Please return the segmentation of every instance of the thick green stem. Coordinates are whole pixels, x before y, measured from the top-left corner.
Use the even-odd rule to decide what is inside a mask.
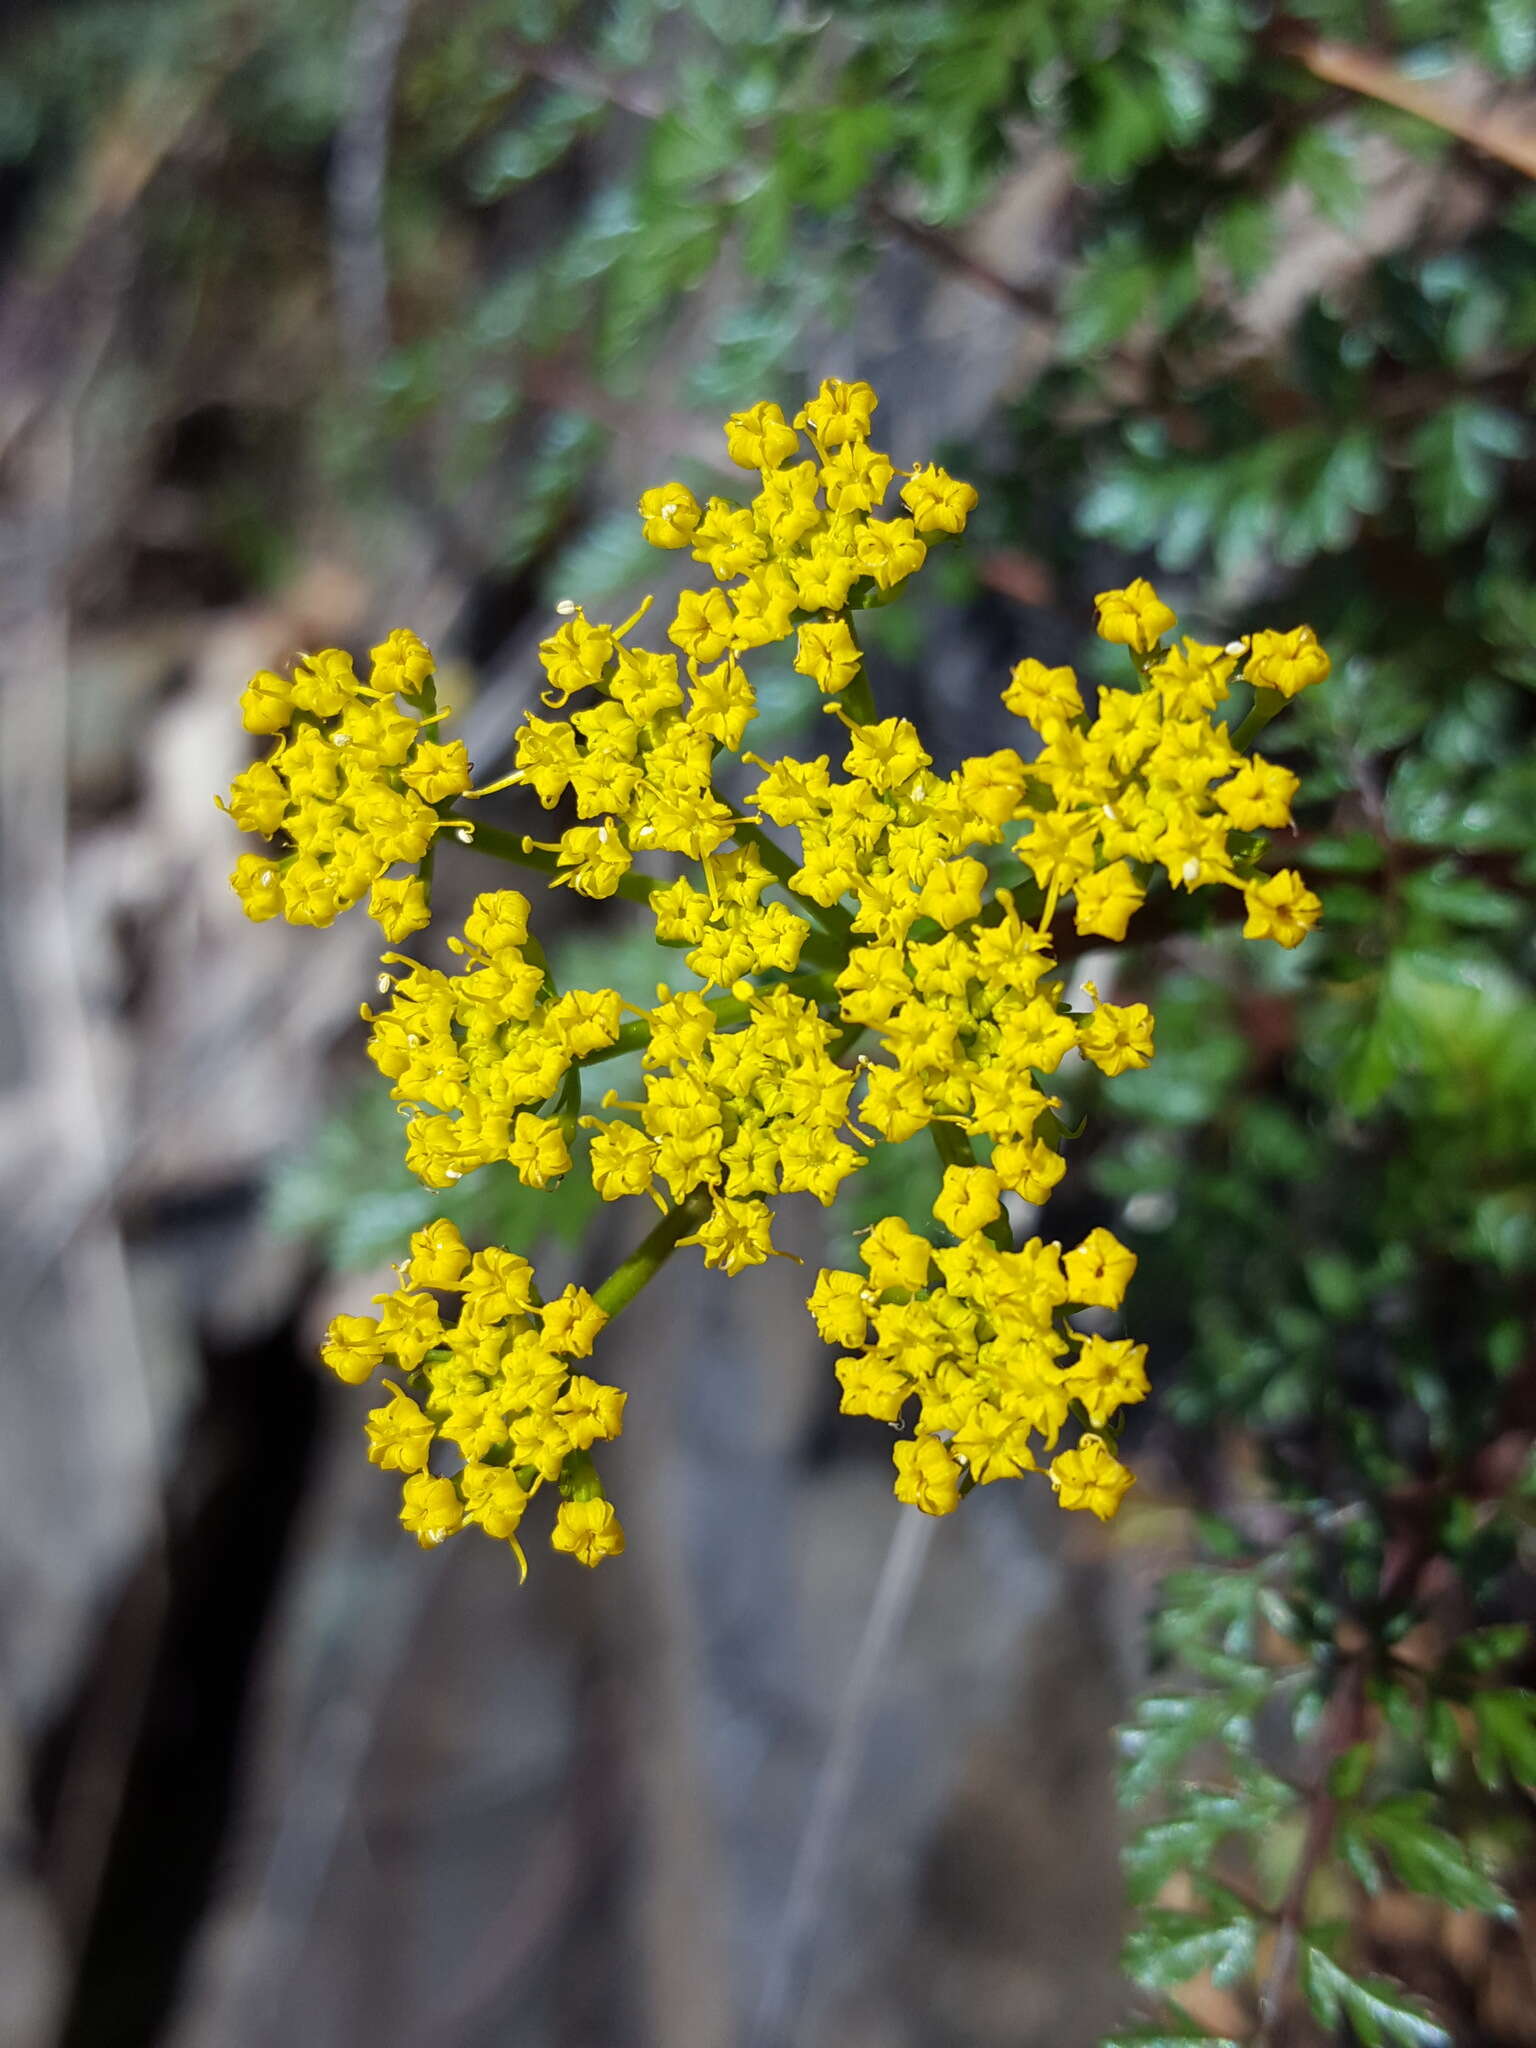
[[[1233,747],[1239,751],[1245,751],[1262,730],[1284,707],[1287,700],[1281,692],[1266,686],[1255,688],[1253,703],[1232,737]]]
[[[804,910],[843,951],[843,959],[853,916],[839,906],[825,908],[801,896],[793,890],[791,878],[798,871],[795,862],[759,825],[743,822],[734,827],[734,836],[738,843],[752,848],[777,882],[792,895],[797,906]]]
[[[849,632],[860,655],[860,668],[854,679],[841,693],[841,702],[847,714],[859,724],[874,724],[877,720],[877,711],[864,662],[864,653],[851,615],[845,612],[844,616]]]
[[[449,814],[454,826],[468,829],[472,835],[470,844],[492,857],[553,877],[559,874],[558,859],[552,851],[537,847],[525,847],[521,835],[511,833],[455,811]],[[649,877],[630,872],[620,878],[615,893],[632,901],[648,902],[654,891],[665,885]]]
[[[676,1248],[679,1240],[700,1224],[709,1210],[710,1198],[708,1189],[696,1189],[658,1220],[658,1222],[630,1255],[596,1291],[594,1301],[610,1319],[620,1313],[658,1272]]]
[[[943,1165],[971,1168],[978,1164],[969,1135],[955,1125],[941,1121],[933,1121],[928,1128],[935,1150]],[[1010,1251],[1014,1250],[1012,1231],[1006,1216],[999,1216],[983,1233],[1000,1249]]]

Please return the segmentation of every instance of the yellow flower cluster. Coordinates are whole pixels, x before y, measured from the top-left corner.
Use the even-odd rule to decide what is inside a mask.
[[[371,1023],[370,1056],[392,1084],[393,1098],[414,1110],[406,1124],[406,1163],[430,1188],[445,1189],[482,1164],[510,1161],[526,1186],[542,1189],[562,1177],[571,1165],[563,1122],[535,1113],[555,1096],[573,1064],[614,1044],[620,1031],[620,998],[615,990],[553,992],[542,958],[527,958],[529,903],[517,890],[503,890],[477,897],[460,938],[450,938],[447,945],[466,960],[462,971],[452,975],[392,953],[383,958],[397,967],[388,1008],[376,1015],[365,1006],[363,1016]]]
[[[741,1028],[722,1030],[716,1011],[696,992],[666,995],[649,1015],[644,1102],[631,1106],[639,1121],[589,1119],[593,1186],[605,1200],[652,1191],[658,1178],[678,1204],[697,1191],[708,1197],[708,1213],[682,1244],[699,1243],[707,1265],[735,1274],[772,1256],[771,1213],[763,1196],[807,1192],[830,1204],[842,1180],[863,1162],[860,1154],[837,1134],[845,1124],[856,1075],[830,1056],[837,1028],[820,1016],[814,1003],[783,985],[749,997]]]
[[[1246,656],[1247,677],[1288,696],[1328,674],[1328,658],[1306,627],[1286,635],[1266,632],[1221,648],[1186,638],[1175,648],[1162,647],[1177,618],[1144,580],[1097,599],[1099,636],[1132,651],[1136,688],[1100,688],[1090,716],[1074,672],[1027,660],[1016,666],[1003,702],[1033,725],[1043,743],[1029,770],[1050,801],[1025,813],[1029,827],[1013,844],[1046,897],[1047,915],[1061,896],[1072,894],[1077,932],[1120,940],[1145,894],[1144,871],[1160,866],[1173,888],[1223,883],[1243,891],[1249,935],[1295,946],[1320,916],[1321,905],[1292,870],[1266,878],[1240,872],[1232,856],[1232,835],[1287,827],[1298,779],[1287,769],[1236,749],[1225,723],[1213,719]]]
[[[896,1494],[928,1513],[948,1513],[975,1483],[1044,1471],[1063,1506],[1109,1518],[1133,1481],[1114,1453],[1123,1408],[1145,1397],[1144,1347],[1098,1327],[1119,1310],[1135,1259],[1102,1228],[1069,1251],[1036,1235],[1015,1245],[1018,1204],[1043,1205],[1066,1169],[1052,1078],[1070,1056],[1115,1078],[1153,1058],[1151,1012],[1069,987],[1055,931],[1069,910],[1079,938],[1120,941],[1158,875],[1179,891],[1220,884],[1242,894],[1246,936],[1297,945],[1322,908],[1294,870],[1263,866],[1264,835],[1287,826],[1297,778],[1240,744],[1329,666],[1307,627],[1210,645],[1173,637],[1178,620],[1146,581],[1098,597],[1098,635],[1129,654],[1127,683],[1087,691],[1070,669],[1021,661],[1002,698],[1026,726],[1019,743],[940,773],[911,723],[877,716],[854,623],[964,527],[976,493],[932,464],[902,471],[869,440],[877,398],[867,384],[828,381],[792,422],[766,402],[726,422],[727,455],[758,480],[745,504],[668,481],[640,499],[644,537],[703,565],[712,581],[678,594],[658,652],[634,641],[651,601],[618,627],[588,619],[573,603],[540,649],[546,715],[525,716],[505,781],[562,816],[551,842],[462,824],[453,799],[476,794],[462,747],[420,738],[433,719],[427,651],[407,633],[385,642],[365,690],[340,655],[315,656],[290,682],[258,676],[244,700],[250,729],[282,735],[276,755],[238,780],[229,809],[292,849],[236,871],[251,913],[322,923],[369,887],[393,945],[428,920],[423,879],[378,880],[389,863],[422,861],[437,828],[588,896],[639,899],[697,980],[624,1022],[616,991],[556,990],[516,890],[482,893],[450,948],[455,972],[392,953],[369,1049],[405,1109],[407,1162],[434,1189],[502,1160],[537,1189],[581,1165],[601,1199],[654,1201],[662,1219],[594,1298],[575,1289],[542,1307],[525,1263],[494,1247],[471,1255],[446,1222],[417,1235],[405,1281],[376,1319],[339,1317],[324,1355],[349,1380],[390,1361],[405,1385],[368,1422],[374,1460],[407,1474],[405,1521],[427,1542],[469,1521],[513,1539],[528,1495],[547,1480],[563,1492],[553,1541],[589,1564],[623,1546],[589,1451],[619,1430],[623,1396],[574,1372],[600,1328],[681,1244],[732,1275],[773,1255],[771,1202],[793,1192],[830,1202],[873,1145],[931,1133],[939,1182],[928,1235],[888,1216],[862,1238],[862,1271],[821,1272],[808,1306],[838,1358],[843,1409],[907,1428],[895,1447]],[[794,639],[794,663],[840,726],[838,752],[768,761],[748,750],[754,649]],[[586,1069],[631,1048],[643,1056],[639,1097],[581,1113]],[[1241,686],[1253,701],[1236,739],[1223,713]],[[437,1442],[457,1450],[457,1472],[428,1464]],[[436,1296],[459,1296],[459,1320],[445,1328]]]
[[[885,1219],[861,1241],[862,1272],[822,1271],[808,1303],[823,1339],[848,1352],[836,1362],[844,1412],[898,1424],[910,1402],[916,1401],[916,1434],[895,1446],[896,1496],[934,1515],[950,1512],[968,1487],[1040,1470],[1033,1439],[1050,1453],[1074,1409],[1086,1429],[1075,1446],[1058,1454],[1046,1469],[1062,1503],[1110,1519],[1132,1479],[1099,1432],[1147,1392],[1144,1345],[1075,1332],[1064,1318],[1083,1308],[1118,1309],[1137,1261],[1109,1232],[1098,1228],[1064,1258],[1060,1246],[1032,1237],[1018,1250],[998,1246],[984,1232],[1000,1213],[998,1176],[985,1167],[951,1166],[933,1213],[959,1241],[940,1249],[898,1219]]]
[[[551,1541],[588,1565],[624,1551],[624,1532],[587,1456],[592,1445],[619,1435],[626,1395],[575,1369],[589,1354],[608,1316],[588,1291],[571,1285],[554,1302],[540,1303],[528,1262],[496,1246],[471,1254],[453,1223],[441,1219],[416,1232],[396,1292],[375,1297],[378,1317],[343,1315],[333,1321],[321,1356],[341,1379],[356,1386],[387,1365],[411,1390],[386,1380],[391,1399],[366,1418],[370,1461],[405,1476],[401,1521],[423,1547],[437,1545],[468,1523],[511,1545],[526,1570],[517,1532],[529,1501],[545,1483],[557,1482],[563,1497]],[[462,1463],[452,1477],[432,1472],[429,1461],[437,1443],[450,1445]],[[443,1321],[444,1306],[458,1308],[451,1324]]]
[[[439,742],[423,736],[441,715],[432,708],[433,658],[416,634],[398,629],[373,651],[370,681],[360,682],[349,655],[335,648],[302,658],[288,679],[266,670],[253,677],[240,699],[246,730],[277,739],[271,754],[235,777],[223,806],[239,828],[276,843],[270,852],[242,855],[230,880],[248,916],[259,923],[279,916],[296,925],[325,926],[369,893],[369,911],[393,944],[428,925],[430,914],[427,886],[418,873],[388,878],[391,866],[418,868],[430,853],[445,801],[469,792],[472,770],[462,741]]]

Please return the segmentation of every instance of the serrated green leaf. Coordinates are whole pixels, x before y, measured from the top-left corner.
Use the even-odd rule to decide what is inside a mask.
[[[1501,1623],[1471,1631],[1460,1636],[1447,1660],[1448,1668],[1479,1673],[1491,1671],[1521,1655],[1530,1643],[1530,1627],[1523,1623]]]
[[[1467,398],[1442,407],[1418,429],[1411,444],[1414,496],[1425,531],[1433,545],[1444,547],[1471,531],[1489,512],[1497,490],[1501,463],[1523,452],[1526,437],[1519,421],[1507,412]]]
[[[1342,136],[1313,122],[1304,129],[1290,155],[1290,173],[1304,185],[1324,215],[1342,229],[1352,230],[1358,218],[1362,198],[1361,187],[1354,168],[1352,153]]]
[[[1231,1834],[1255,1834],[1268,1828],[1296,1800],[1292,1790],[1258,1766],[1240,1764],[1231,1787],[1180,1786],[1175,1795],[1177,1811],[1136,1831],[1122,1852],[1129,1893],[1135,1904],[1151,1903],[1167,1880],[1181,1870],[1207,1870],[1218,1844]]]
[[[1171,1908],[1147,1908],[1126,1939],[1122,1964],[1131,1979],[1148,1990],[1168,1991],[1205,1972],[1219,1987],[1239,1982],[1252,1969],[1257,1939],[1257,1925],[1247,1913],[1216,1920]]]
[[[1173,2024],[1153,2022],[1121,2030],[1103,2040],[1100,2048],[1188,2048],[1189,2043],[1204,2043],[1209,2048],[1240,2048],[1230,2037],[1213,2035],[1195,2021],[1181,2019]]]
[[[1431,1700],[1426,1714],[1425,1753],[1432,1775],[1441,1786],[1452,1782],[1458,1771],[1463,1751],[1460,1729],[1454,1712],[1449,1702],[1443,1698],[1437,1697]]]
[[[1536,1693],[1519,1689],[1501,1689],[1473,1694],[1470,1705],[1477,1733],[1475,1753],[1479,1774],[1489,1789],[1499,1789],[1508,1773],[1522,1786],[1536,1786]]]
[[[1203,1547],[1215,1557],[1225,1562],[1237,1562],[1250,1554],[1248,1540],[1230,1523],[1214,1513],[1198,1510],[1194,1517],[1196,1529]]]
[[[1354,1977],[1316,1946],[1308,1942],[1303,1949],[1301,1976],[1305,1993],[1316,2017],[1325,2027],[1335,2027],[1346,2018],[1368,2048],[1452,2048],[1451,2038],[1403,1988],[1378,1977]]]
[[[1402,1884],[1411,1890],[1443,1900],[1451,1906],[1503,1917],[1511,1910],[1502,1889],[1487,1876],[1460,1841],[1430,1818],[1430,1795],[1410,1794],[1387,1800],[1359,1815],[1359,1825],[1363,1835],[1378,1847]]]
[[[1383,1882],[1380,1869],[1372,1853],[1358,1818],[1351,1816],[1341,1822],[1335,1833],[1333,1845],[1334,1851],[1355,1876],[1367,1893],[1374,1896],[1381,1891]]]
[[[1159,281],[1159,268],[1139,237],[1121,231],[1107,240],[1084,261],[1068,286],[1063,347],[1071,355],[1087,359],[1119,342],[1150,307]],[[1100,502],[1097,515],[1100,523],[1094,530],[1105,531],[1110,509]]]
[[[1120,1774],[1120,1797],[1126,1805],[1136,1805],[1172,1782],[1177,1765],[1196,1748],[1225,1734],[1234,1717],[1230,1703],[1214,1694],[1147,1695],[1138,1704],[1136,1721],[1120,1730],[1119,1739],[1123,1761]]]
[[[1329,1777],[1332,1796],[1340,1802],[1353,1801],[1362,1790],[1374,1759],[1374,1744],[1369,1740],[1363,1740],[1342,1753],[1334,1762]]]

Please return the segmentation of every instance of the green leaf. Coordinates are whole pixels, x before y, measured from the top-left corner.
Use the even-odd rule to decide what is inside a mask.
[[[1335,1833],[1333,1844],[1334,1852],[1350,1870],[1368,1894],[1374,1896],[1382,1890],[1382,1875],[1357,1817],[1350,1817],[1341,1822]]]
[[[1246,1912],[1215,1920],[1197,1914],[1155,1907],[1146,1909],[1126,1940],[1122,1962],[1127,1974],[1142,1987],[1154,1991],[1170,1990],[1207,1971],[1217,1986],[1239,1983],[1252,1969],[1257,1941],[1257,1925]]]
[[[1523,452],[1526,437],[1520,422],[1510,413],[1468,398],[1441,407],[1414,435],[1409,446],[1413,467],[1412,487],[1419,515],[1430,544],[1443,549],[1487,519],[1499,487],[1501,464]]]
[[[1224,1736],[1235,1718],[1231,1702],[1216,1694],[1190,1694],[1147,1695],[1138,1703],[1136,1722],[1120,1730],[1119,1739],[1123,1762],[1120,1775],[1120,1797],[1126,1805],[1136,1805],[1172,1782],[1177,1767],[1196,1747]]]
[[[1341,1802],[1350,1802],[1357,1798],[1365,1783],[1374,1759],[1374,1743],[1369,1740],[1363,1740],[1341,1754],[1334,1763],[1330,1775],[1330,1787],[1333,1798]]]
[[[1303,1987],[1314,2014],[1325,2027],[1335,2028],[1347,2019],[1367,2048],[1452,2048],[1451,2037],[1401,1987],[1379,1977],[1358,1978],[1349,1974],[1320,1948],[1308,1942],[1303,1949],[1301,1973]]]
[[[1181,2014],[1174,2021],[1151,2022],[1121,2030],[1103,2040],[1100,2048],[1188,2048],[1188,2043],[1206,2043],[1208,2048],[1239,2048],[1239,2044],[1228,2037],[1211,2034],[1197,2022]]]
[[[1167,1881],[1180,1870],[1208,1870],[1220,1841],[1233,1834],[1257,1834],[1270,1829],[1296,1802],[1295,1792],[1258,1766],[1239,1764],[1233,1785],[1227,1787],[1179,1786],[1174,1796],[1178,1810],[1141,1828],[1130,1838],[1122,1854],[1132,1903],[1150,1904]]]
[[[1530,1628],[1526,1623],[1492,1624],[1464,1634],[1458,1639],[1447,1663],[1450,1668],[1479,1673],[1491,1671],[1521,1655],[1530,1643]]]
[[[1477,1733],[1475,1757],[1480,1777],[1490,1789],[1498,1790],[1508,1775],[1525,1787],[1536,1787],[1536,1693],[1517,1689],[1499,1689],[1475,1694],[1470,1703]]]
[[[1067,289],[1062,348],[1068,356],[1088,359],[1115,345],[1146,314],[1155,297],[1162,272],[1138,235],[1122,230],[1107,238],[1077,269]]]
[[[1213,232],[1215,249],[1231,271],[1235,282],[1241,288],[1252,284],[1263,272],[1271,259],[1275,232],[1273,210],[1266,200],[1244,194],[1227,206],[1217,218]]]
[[[1430,1794],[1407,1794],[1381,1803],[1358,1817],[1362,1832],[1380,1849],[1404,1887],[1454,1906],[1506,1918],[1511,1909],[1503,1892],[1474,1861],[1469,1851],[1451,1834],[1429,1818]]]
[[[1470,929],[1497,931],[1511,929],[1525,921],[1526,907],[1513,894],[1477,877],[1461,872],[1451,862],[1439,862],[1410,876],[1401,888],[1402,899],[1423,916]]]
[[[1352,151],[1341,136],[1319,125],[1310,123],[1302,132],[1291,153],[1290,173],[1307,188],[1323,215],[1345,230],[1353,230],[1360,212],[1362,193],[1354,168]]]

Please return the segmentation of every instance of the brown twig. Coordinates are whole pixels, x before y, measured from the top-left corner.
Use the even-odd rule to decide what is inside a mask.
[[[1385,59],[1366,50],[1313,35],[1301,34],[1286,37],[1283,51],[1320,80],[1409,113],[1532,178],[1536,178],[1536,127],[1505,111],[1480,112],[1458,105],[1433,85],[1408,77]]]
[[[1019,284],[1003,276],[939,230],[897,212],[886,201],[876,198],[869,203],[868,211],[873,223],[918,249],[940,266],[1031,318],[1053,318],[1057,309],[1054,295],[1042,289]]]
[[[1251,2048],[1272,2048],[1285,2013],[1305,1919],[1306,1905],[1312,1882],[1331,1844],[1339,1807],[1331,1788],[1332,1771],[1340,1758],[1365,1736],[1366,1728],[1365,1661],[1357,1656],[1349,1661],[1331,1698],[1318,1739],[1315,1778],[1309,1796],[1304,1839],[1277,1918],[1275,1943],[1259,1999],[1260,2025]]]

